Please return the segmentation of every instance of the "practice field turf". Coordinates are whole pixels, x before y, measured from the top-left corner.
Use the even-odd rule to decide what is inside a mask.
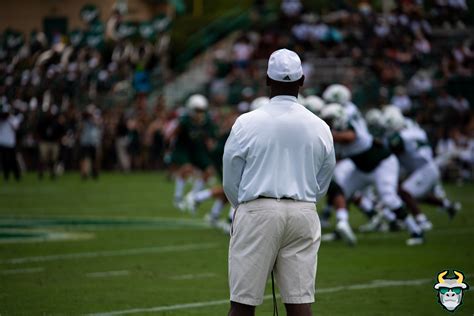
[[[41,182],[32,174],[25,177],[21,183],[0,184],[0,315],[67,315],[104,313],[110,315],[154,313],[160,315],[226,315],[228,306],[227,269],[228,236],[207,226],[203,218],[210,204],[202,204],[196,217],[178,212],[172,205],[173,182],[167,180],[164,174],[150,172],[145,174],[103,174],[98,182],[81,181],[78,174],[65,175],[54,182],[47,180]],[[463,211],[450,222],[447,215],[427,206],[422,206],[434,223],[434,230],[428,233],[426,245],[412,248],[405,246],[406,232],[358,235],[360,243],[352,249],[341,243],[323,243],[320,248],[317,281],[317,294],[314,315],[450,315],[437,302],[436,292],[433,288],[438,273],[445,269],[456,269],[465,273],[466,281],[474,290],[474,185],[461,186],[446,185],[450,198],[463,202]],[[465,293],[464,303],[454,315],[474,315],[474,297],[472,290]],[[268,285],[264,304],[257,311],[257,315],[272,315],[271,292]],[[354,228],[364,222],[362,215],[354,209],[351,221]],[[280,315],[284,315],[284,306],[279,302]]]

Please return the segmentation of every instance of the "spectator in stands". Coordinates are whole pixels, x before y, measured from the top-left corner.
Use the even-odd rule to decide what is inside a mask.
[[[405,88],[402,86],[397,86],[395,89],[395,93],[390,102],[392,104],[399,108],[405,115],[409,113],[410,112],[412,107],[412,103],[410,98],[407,93]]]
[[[431,91],[433,87],[433,82],[431,77],[428,71],[422,69],[413,75],[410,79],[408,83],[408,89],[409,95],[416,97],[418,97],[422,94],[423,94],[427,93]]]
[[[254,48],[249,38],[245,35],[237,39],[233,46],[232,50],[233,62],[234,67],[241,69],[245,69],[249,66],[249,62],[254,52]]]

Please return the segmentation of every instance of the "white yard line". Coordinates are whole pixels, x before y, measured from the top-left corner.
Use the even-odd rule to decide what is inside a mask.
[[[217,274],[213,273],[202,273],[198,274],[189,274],[173,276],[168,279],[175,280],[191,280],[196,279],[211,278],[217,276]]]
[[[32,268],[16,269],[12,269],[4,270],[0,271],[0,274],[5,275],[21,274],[30,273],[35,273],[44,271],[44,268],[39,267],[37,268]]]
[[[316,296],[322,294],[354,290],[361,290],[390,287],[403,286],[415,286],[432,283],[435,284],[435,278],[428,279],[398,280],[374,280],[370,283],[366,283],[349,285],[318,289],[316,291]],[[121,310],[98,313],[88,314],[88,316],[106,316],[121,315],[141,313],[163,312],[166,311],[179,310],[212,306],[229,304],[229,299],[224,299],[220,300],[208,301],[173,305],[152,307],[148,308],[137,308],[125,310]],[[264,295],[264,300],[272,299],[272,295]],[[465,276],[471,276],[474,274],[469,274]]]
[[[96,278],[109,277],[122,276],[126,276],[130,274],[128,270],[118,270],[116,271],[111,271],[99,272],[87,273],[86,276]]]
[[[142,248],[137,248],[116,250],[89,252],[62,254],[43,256],[13,258],[1,260],[0,263],[19,264],[30,262],[40,262],[55,261],[76,259],[89,258],[105,257],[122,256],[143,254],[150,253],[162,253],[173,252],[190,251],[208,249],[218,247],[217,243],[199,243],[197,244],[173,245]]]

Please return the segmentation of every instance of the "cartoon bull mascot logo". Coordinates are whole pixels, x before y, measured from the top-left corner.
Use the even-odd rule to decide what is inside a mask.
[[[456,271],[453,273],[458,277],[454,278],[445,278],[449,271],[448,270],[441,272],[438,276],[438,283],[433,286],[438,292],[438,301],[447,311],[453,312],[462,304],[463,296],[463,291],[469,288],[468,284],[463,283],[464,279],[463,273]]]

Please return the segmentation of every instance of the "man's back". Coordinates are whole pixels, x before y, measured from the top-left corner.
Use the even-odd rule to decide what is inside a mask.
[[[325,186],[329,183],[331,168],[328,169],[327,176],[324,171],[324,165],[332,153],[333,149],[332,137],[328,125],[297,102],[295,97],[287,96],[278,96],[271,99],[270,103],[259,109],[243,115],[238,119],[233,129],[236,134],[240,149],[245,160],[245,167],[243,171],[239,189],[239,202],[252,200],[261,196],[280,198],[286,197],[301,201],[315,202],[326,191]]]

